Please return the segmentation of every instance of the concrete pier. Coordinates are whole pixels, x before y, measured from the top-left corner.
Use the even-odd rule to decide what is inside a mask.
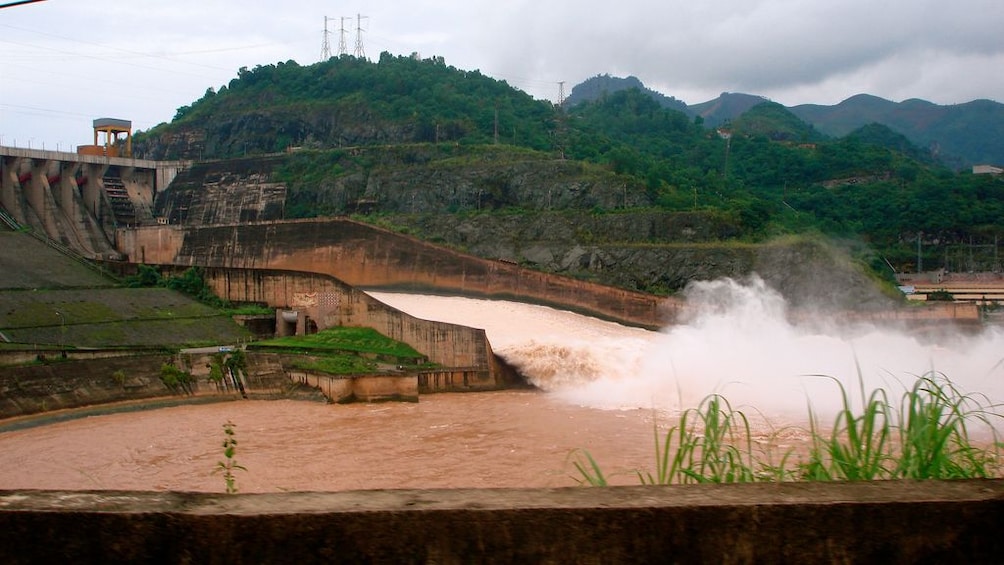
[[[162,162],[138,159],[8,147],[0,146],[0,204],[17,223],[41,231],[49,238],[93,258],[118,257],[114,242],[116,229],[120,227],[157,224],[152,212],[155,195],[166,188],[178,173],[190,164],[183,162]]]

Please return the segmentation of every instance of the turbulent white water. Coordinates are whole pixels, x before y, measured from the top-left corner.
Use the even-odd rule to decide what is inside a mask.
[[[805,420],[809,406],[827,420],[841,405],[839,381],[855,403],[859,400],[862,382],[866,392],[882,387],[894,401],[921,376],[936,372],[949,378],[962,392],[985,395],[984,403],[1004,403],[1004,333],[995,328],[974,336],[944,336],[937,341],[867,326],[847,327],[815,322],[809,330],[786,321],[784,300],[756,278],[745,283],[723,280],[696,284],[687,290],[688,303],[695,306],[691,320],[656,333],[543,307],[509,302],[433,296],[373,293],[376,298],[418,317],[484,328],[496,352],[519,369],[538,386],[560,398],[585,406],[605,408],[651,408],[674,411],[695,406],[710,393],[722,393],[734,406],[784,421]]]

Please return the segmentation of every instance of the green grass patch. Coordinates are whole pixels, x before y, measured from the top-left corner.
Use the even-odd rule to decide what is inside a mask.
[[[255,348],[284,349],[318,352],[319,351],[367,353],[404,359],[417,359],[425,357],[408,344],[394,340],[381,334],[372,328],[339,326],[323,330],[315,334],[303,336],[287,336],[255,343]]]
[[[350,354],[333,354],[322,357],[302,357],[294,360],[289,364],[296,369],[338,375],[371,373],[377,370],[377,363],[372,360]]]
[[[224,311],[227,315],[234,316],[238,315],[249,316],[271,316],[275,315],[275,309],[263,305],[247,304],[234,307],[225,308]]]

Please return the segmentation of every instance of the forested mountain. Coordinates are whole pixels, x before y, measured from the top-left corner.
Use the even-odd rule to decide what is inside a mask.
[[[867,94],[859,94],[832,106],[805,104],[787,108],[791,113],[823,134],[832,137],[843,137],[857,129],[873,123],[881,124],[902,135],[913,144],[948,166],[958,169],[968,168],[975,164],[989,164],[1004,165],[1004,105],[990,100],[977,100],[962,104],[943,106],[915,98],[898,103]],[[673,101],[672,107],[692,116],[700,116],[707,127],[717,127],[738,118],[752,108],[768,100],[760,96],[738,93],[724,93],[712,100],[690,105],[647,88],[636,77],[620,78],[601,75],[590,79],[575,87],[568,101],[568,106],[598,99],[602,94],[635,88],[647,93],[664,106],[669,107],[664,101]]]
[[[903,135],[916,145],[929,150],[932,156],[955,168],[967,168],[975,164],[989,164],[1004,165],[1004,105],[990,100],[977,100],[962,104],[944,106],[917,99],[912,99],[897,103],[867,95],[857,95],[834,106],[804,105],[792,107],[791,112],[830,136],[842,136],[868,123],[880,123]]]
[[[594,101],[607,95],[623,90],[637,89],[654,99],[661,107],[676,110],[684,113],[693,115],[687,104],[670,96],[665,95],[647,88],[637,77],[631,76],[624,78],[610,76],[609,73],[592,77],[573,87],[570,94],[562,103],[567,109],[584,102]]]
[[[293,61],[239,70],[238,77],[217,91],[210,88],[200,100],[179,109],[173,121],[136,136],[136,152],[151,158],[218,158],[283,151],[291,147],[319,148],[411,142],[443,142],[490,143],[497,137],[507,142],[537,149],[550,149],[555,113],[550,105],[476,71],[465,71],[446,66],[441,58],[420,59],[382,54],[378,62],[346,56],[303,67]]]
[[[693,114],[701,117],[707,127],[715,127],[735,119],[754,107],[768,100],[762,97],[748,94],[723,92],[718,98],[702,103],[688,106],[688,110]]]
[[[760,242],[782,234],[816,232],[863,241],[876,252],[872,260],[876,269],[910,269],[917,259],[917,240],[922,242],[925,265],[960,265],[953,255],[966,245],[989,244],[1004,236],[1004,182],[992,176],[957,173],[929,158],[931,153],[894,128],[867,122],[838,138],[827,134],[781,105],[739,94],[720,101],[748,106],[744,112],[712,128],[702,116],[680,112],[638,88],[613,91],[568,107],[555,107],[478,72],[447,67],[441,60],[383,55],[375,62],[345,56],[305,67],[291,62],[245,69],[226,86],[179,110],[172,122],[135,135],[135,153],[148,158],[224,158],[295,150],[279,170],[290,192],[285,210],[294,215],[357,213],[374,215],[422,212],[457,216],[497,214],[540,222],[538,215],[558,210],[599,215],[657,212],[702,217],[719,241]],[[997,269],[995,256],[974,257],[970,246],[968,268]],[[582,233],[581,243],[616,240],[618,233]],[[650,232],[652,244],[668,244],[658,232]],[[714,116],[728,104],[702,110]]]

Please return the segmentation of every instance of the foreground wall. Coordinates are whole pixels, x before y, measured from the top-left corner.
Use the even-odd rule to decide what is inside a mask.
[[[0,561],[5,563],[52,562],[281,563],[307,562],[444,563],[905,563],[998,563],[1004,550],[1000,527],[1004,520],[1004,480],[942,482],[807,483],[606,488],[373,491],[239,495],[181,493],[0,491]]]

